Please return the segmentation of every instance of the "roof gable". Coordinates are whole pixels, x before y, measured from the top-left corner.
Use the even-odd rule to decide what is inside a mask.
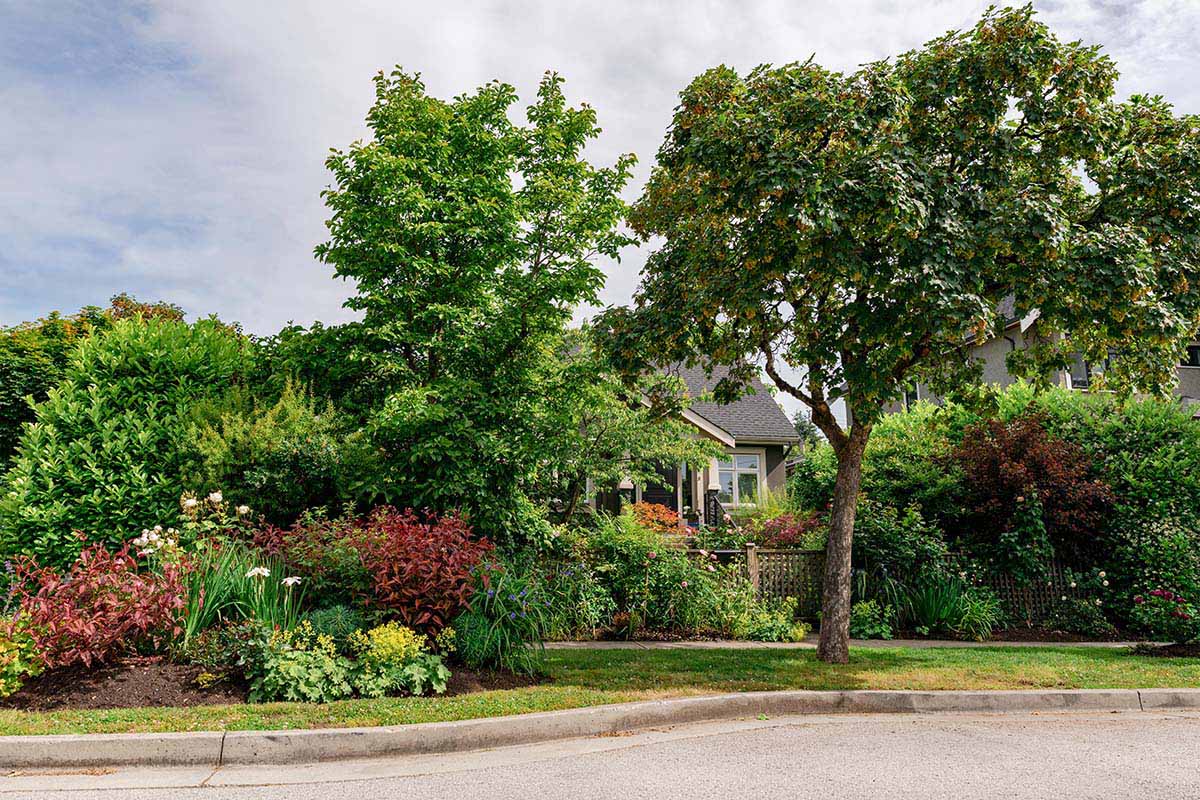
[[[722,404],[694,399],[710,393],[717,383],[729,373],[726,367],[714,367],[710,377],[702,366],[690,367],[674,363],[665,369],[666,374],[680,376],[687,388],[687,394],[692,400],[690,410],[729,433],[736,441],[751,442],[776,442],[793,445],[800,440],[795,427],[764,384],[757,377],[750,382],[752,393],[746,394],[731,403]]]

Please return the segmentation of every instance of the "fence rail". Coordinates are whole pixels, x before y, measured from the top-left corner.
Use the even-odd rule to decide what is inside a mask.
[[[757,596],[774,599],[792,597],[797,600],[799,616],[806,619],[815,619],[820,609],[822,579],[824,568],[824,550],[767,549],[750,545],[742,549],[706,551],[725,563],[740,563]],[[689,553],[698,554],[702,551],[691,549]]]

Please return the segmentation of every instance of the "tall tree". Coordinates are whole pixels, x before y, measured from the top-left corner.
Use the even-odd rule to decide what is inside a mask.
[[[612,168],[597,168],[582,157],[583,148],[600,133],[592,108],[567,106],[558,75],[546,74],[522,125],[510,121],[510,108],[517,100],[513,87],[495,82],[450,101],[429,97],[418,77],[397,71],[375,77],[376,101],[367,118],[372,138],[331,154],[327,162],[336,183],[323,194],[330,211],[329,238],[315,253],[358,289],[346,305],[363,313],[360,354],[384,387],[385,401],[370,417],[370,430],[392,467],[378,493],[416,507],[465,509],[483,531],[503,541],[529,529],[532,521],[519,513],[529,505],[520,488],[532,466],[533,431],[531,408],[541,394],[540,367],[578,303],[595,302],[605,276],[594,262],[598,254],[614,258],[629,239],[617,229],[626,209],[619,193],[629,177],[633,156],[621,156]]]
[[[810,62],[757,68],[743,77],[725,66],[702,73],[684,91],[646,190],[631,218],[637,233],[663,241],[647,261],[634,309],[612,309],[605,320],[614,354],[631,373],[647,358],[694,358],[699,352],[732,369],[717,391],[731,397],[761,368],[782,391],[801,400],[837,454],[838,470],[831,512],[819,654],[826,661],[847,661],[851,547],[864,446],[881,410],[917,380],[946,395],[978,383],[981,370],[969,356],[969,341],[1003,327],[996,308],[1010,295],[1020,316],[1037,310],[1043,339],[1011,364],[1029,375],[1044,375],[1079,353],[1096,362],[1112,354],[1108,388],[1160,391],[1172,381],[1183,341],[1197,329],[1200,289],[1200,119],[1176,116],[1164,99],[1139,95],[1114,101],[1115,65],[1096,47],[1061,42],[1026,8],[989,11],[972,31],[950,33],[918,49],[845,75]],[[850,423],[840,423],[831,406],[844,400]]]

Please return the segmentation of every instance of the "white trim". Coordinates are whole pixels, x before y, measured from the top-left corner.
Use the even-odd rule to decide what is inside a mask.
[[[736,445],[736,441],[728,432],[712,423],[702,416],[690,409],[683,409],[681,416],[686,421],[694,425],[702,431],[710,436],[726,447],[732,447]]]
[[[767,489],[766,454],[765,448],[741,447],[727,448],[726,454],[734,465],[734,495],[737,495],[737,476],[739,472],[736,466],[736,455],[756,455],[758,459],[758,497],[761,498]],[[727,503],[722,502],[723,505],[730,509],[751,508],[757,507],[757,503],[744,504],[731,502]],[[710,480],[710,485],[715,483],[719,490],[720,484],[719,475],[720,469],[715,459],[711,467],[714,471],[715,481]],[[744,470],[741,474],[747,474]]]

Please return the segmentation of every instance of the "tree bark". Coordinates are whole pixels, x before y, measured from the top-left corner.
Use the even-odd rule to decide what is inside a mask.
[[[854,525],[862,472],[862,460],[870,430],[870,425],[854,424],[844,442],[835,449],[838,465],[831,509],[825,563],[818,658],[829,663],[848,663],[849,624],[851,601],[851,559]]]

